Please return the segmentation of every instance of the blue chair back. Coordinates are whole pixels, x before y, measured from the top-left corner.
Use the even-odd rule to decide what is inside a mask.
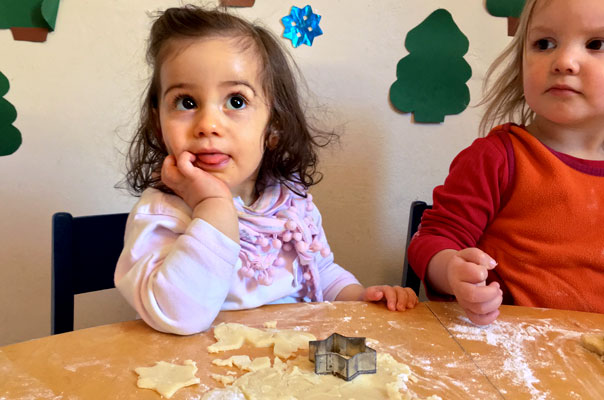
[[[408,229],[407,234],[407,240],[403,270],[402,281],[401,286],[412,288],[419,297],[419,290],[420,292],[421,281],[409,264],[407,254],[408,247],[413,236],[417,231],[424,211],[433,207],[422,201],[413,201],[410,208]]]
[[[52,268],[51,291],[51,334],[56,334],[72,331],[74,327],[74,296],[78,294],[113,288],[114,284],[114,274],[117,262],[123,247],[124,233],[128,213],[74,217],[70,214],[65,212],[58,212],[52,216]]]

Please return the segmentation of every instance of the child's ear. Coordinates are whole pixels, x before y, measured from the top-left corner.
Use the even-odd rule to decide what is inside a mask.
[[[277,146],[279,142],[279,132],[274,130],[271,130],[269,134],[267,139],[267,143],[266,147],[270,150],[274,150]]]
[[[266,140],[266,148],[269,150],[274,150],[277,146],[279,142],[281,133],[280,125],[279,123],[275,121],[276,122],[271,122],[268,128],[268,134]]]

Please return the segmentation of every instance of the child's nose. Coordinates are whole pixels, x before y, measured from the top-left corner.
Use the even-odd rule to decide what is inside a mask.
[[[213,107],[208,105],[199,109],[197,122],[195,126],[195,135],[200,136],[217,135],[221,134],[220,129],[221,131],[220,115],[219,110]]]
[[[560,47],[554,54],[554,57],[552,65],[552,69],[554,73],[561,74],[577,74],[579,71],[579,62],[577,53],[571,48]]]

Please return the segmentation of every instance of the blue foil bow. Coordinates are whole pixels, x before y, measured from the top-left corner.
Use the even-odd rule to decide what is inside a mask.
[[[292,7],[290,15],[283,17],[281,20],[285,28],[283,35],[285,38],[290,39],[294,48],[298,47],[301,44],[305,44],[311,47],[315,37],[323,34],[319,24],[321,16],[313,13],[311,6],[307,5],[303,9],[293,6]]]

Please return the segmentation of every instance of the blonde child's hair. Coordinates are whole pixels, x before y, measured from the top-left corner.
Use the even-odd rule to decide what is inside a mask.
[[[514,122],[525,125],[533,121],[534,113],[527,105],[524,97],[523,78],[523,59],[527,37],[527,31],[537,0],[527,0],[521,14],[517,31],[512,41],[494,61],[487,71],[483,87],[484,97],[478,105],[485,105],[486,109],[480,124],[480,135],[485,136],[494,126],[507,122]],[[497,71],[500,71],[497,77],[493,79]]]

